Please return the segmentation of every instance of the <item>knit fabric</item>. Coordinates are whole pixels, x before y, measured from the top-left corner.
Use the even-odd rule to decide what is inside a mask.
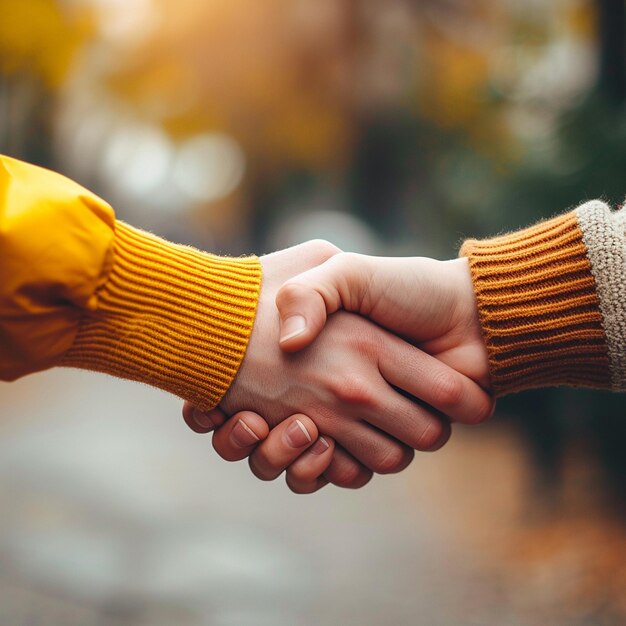
[[[626,212],[622,210],[613,213],[603,202],[594,201],[579,207],[576,211],[578,222],[583,234],[583,240],[587,248],[593,274],[597,287],[610,361],[611,377],[611,386],[614,391],[626,391]]]
[[[480,321],[489,356],[490,371],[494,392],[498,395],[530,388],[557,385],[587,386],[597,388],[611,388],[611,364],[596,285],[583,235],[575,212],[570,212],[521,231],[482,241],[467,240],[459,253],[468,257],[477,301]]]
[[[114,263],[107,281],[97,294],[97,307],[83,316],[75,342],[60,365],[99,371],[149,384],[180,396],[206,410],[216,406],[232,382],[242,361],[253,325],[260,287],[261,273],[260,262],[255,258],[221,258],[187,247],[173,244],[117,221],[115,234]]]

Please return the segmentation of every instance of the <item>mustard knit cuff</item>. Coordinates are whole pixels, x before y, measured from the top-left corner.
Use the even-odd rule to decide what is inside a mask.
[[[107,280],[98,293],[96,309],[84,315],[75,342],[60,365],[99,371],[158,387],[190,401],[205,410],[216,406],[232,382],[243,359],[253,325],[260,288],[261,268],[257,258],[221,258],[187,247],[173,244],[117,221],[113,265]]]
[[[468,257],[478,306],[480,321],[489,356],[490,371],[494,392],[499,395],[530,388],[557,385],[585,386],[603,388],[610,387],[609,359],[595,282],[575,212],[571,212],[518,232],[483,241],[467,240],[459,253]]]

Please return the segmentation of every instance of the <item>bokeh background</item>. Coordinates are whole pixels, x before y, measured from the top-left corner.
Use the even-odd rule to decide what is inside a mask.
[[[314,237],[324,237],[349,250],[381,254],[455,256],[461,239],[516,228],[598,196],[618,206],[626,193],[626,137],[625,4],[623,0],[33,0],[0,0],[0,151],[63,172],[105,197],[125,220],[175,240],[222,253],[267,252]],[[229,465],[215,457],[208,438],[194,435],[182,425],[179,401],[148,388],[82,372],[55,369],[0,388],[0,625],[158,626],[517,625],[601,626],[626,623],[626,401],[621,397],[583,391],[549,390],[505,398],[491,423],[474,429],[456,429],[449,445],[435,455],[421,455],[401,476],[379,477],[358,493],[329,488],[308,498],[292,495],[280,481],[266,485],[251,477],[245,464]]]

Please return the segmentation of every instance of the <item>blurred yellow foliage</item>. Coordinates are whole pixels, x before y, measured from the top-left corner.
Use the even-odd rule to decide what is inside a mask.
[[[595,37],[597,26],[597,7],[589,0],[579,0],[568,7],[565,16],[565,22],[570,31],[575,34],[589,40]]]
[[[420,85],[420,109],[425,116],[443,128],[472,127],[485,112],[486,88],[489,76],[489,65],[487,56],[483,50],[478,50],[431,33],[425,51],[425,64],[428,69]]]
[[[167,0],[155,0],[155,6],[160,15],[159,26],[143,44],[134,60],[111,76],[110,83],[119,94],[159,120],[170,133],[180,137],[204,131],[217,130],[233,134],[251,157],[260,156],[259,165],[268,165],[268,157],[278,163],[317,168],[335,164],[341,160],[349,143],[350,125],[345,85],[341,78],[349,75],[341,67],[346,61],[345,47],[347,43],[342,27],[345,1],[328,4],[327,18],[310,21],[298,19],[298,7],[303,4],[286,0],[234,0],[199,3],[194,0],[179,0],[175,5]]]
[[[539,47],[551,39],[550,20],[529,10],[505,9],[499,0],[481,0],[459,3],[424,2],[398,13],[403,0],[375,6],[348,0],[150,0],[150,27],[129,36],[126,44],[103,40],[98,42],[108,54],[93,63],[90,77],[145,119],[162,127],[176,141],[211,130],[231,134],[242,146],[252,164],[265,171],[297,167],[325,171],[350,162],[353,138],[359,131],[368,100],[391,108],[407,106],[440,128],[459,130],[467,134],[476,146],[501,146],[505,130],[497,104],[489,100],[492,60],[503,40]],[[0,0],[0,74],[34,76],[51,89],[61,84],[79,47],[95,34],[85,4],[45,0]],[[584,37],[592,37],[594,12],[592,0],[567,0],[557,9],[563,18],[556,21]],[[366,90],[385,90],[385,77],[375,74],[381,66],[399,87],[387,102]],[[375,25],[391,24],[383,33],[385,44],[381,46]],[[390,63],[390,48],[408,51]],[[119,4],[120,16],[133,5]]]
[[[436,32],[429,32],[425,39],[425,44],[421,52],[421,62],[425,70],[420,77],[417,98],[417,107],[420,115],[442,129],[462,131],[468,139],[473,149],[497,161],[511,156],[513,148],[501,111],[489,101],[490,62],[489,57],[489,48],[475,47],[447,38]]]
[[[46,85],[53,88],[59,86],[66,75],[74,54],[90,32],[89,22],[85,13],[81,16],[65,13],[55,0],[0,0],[0,72],[6,75],[23,74],[33,74],[40,78]]]

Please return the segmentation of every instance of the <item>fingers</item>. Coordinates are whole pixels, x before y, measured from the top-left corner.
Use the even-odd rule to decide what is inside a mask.
[[[433,446],[429,448],[426,452],[434,452],[440,450],[448,442],[450,438],[452,433],[452,429],[451,424],[448,420],[442,418],[441,423],[441,429],[438,439]]]
[[[268,437],[269,427],[262,417],[249,411],[243,411],[233,416],[214,432],[212,443],[215,450],[222,458],[228,461],[237,461],[248,457],[259,443]]]
[[[290,489],[297,493],[313,493],[329,483],[322,475],[332,461],[335,444],[330,437],[318,437],[317,427],[306,415],[293,415],[270,431],[265,421],[255,413],[244,411],[235,415],[214,432],[213,446],[221,457],[229,461],[237,461],[247,457],[253,474],[262,480],[273,480],[287,469],[287,483]]]
[[[390,474],[400,472],[410,464],[414,457],[414,450],[386,433],[382,432],[363,421],[355,421],[338,418],[332,426],[332,432],[336,442],[360,464],[377,474]],[[394,395],[399,395],[395,391],[391,390]]]
[[[191,403],[185,403],[183,410],[184,420],[193,431],[203,434],[214,429],[213,446],[218,454],[225,460],[236,461],[249,457],[252,471],[258,478],[271,481],[286,470],[286,483],[294,493],[309,494],[319,490],[331,482],[339,486],[356,489],[366,484],[371,478],[372,472],[342,450],[336,451],[334,440],[327,436],[319,437],[316,425],[305,415],[294,415],[270,431],[268,425],[261,416],[249,411],[243,411],[227,419],[222,411],[218,409],[206,412],[197,410]],[[328,470],[328,476],[323,475]]]
[[[418,349],[413,347],[394,337],[385,342],[385,349],[380,350],[378,364],[381,373],[388,383],[405,391],[424,402],[454,421],[467,424],[476,424],[485,420],[492,414],[494,399],[473,381],[437,359]]]
[[[324,487],[329,482],[322,475],[332,461],[335,444],[330,437],[318,437],[317,426],[305,415],[294,415],[270,431],[266,422],[257,414],[247,411],[243,411],[233,416],[214,432],[213,446],[221,457],[229,461],[236,461],[249,457],[250,466],[254,474],[263,480],[273,480],[287,469],[286,483],[293,492],[303,494],[310,494]]]
[[[447,420],[439,415],[432,409],[404,396],[390,386],[378,393],[381,398],[381,408],[375,412],[368,412],[367,417],[369,423],[405,444],[418,451],[429,452],[440,448],[442,440],[448,437],[446,424]]]
[[[342,448],[336,444],[331,462],[322,476],[329,482],[339,487],[353,489],[361,488],[369,482],[373,476],[373,472],[360,463]]]
[[[185,402],[183,406],[183,419],[190,429],[197,433],[204,434],[222,425],[227,420],[225,415],[218,407],[209,411],[203,411],[189,402]]]
[[[268,481],[276,478],[307,449],[318,442],[318,432],[317,428],[311,419],[304,415],[298,414],[292,416],[273,428],[267,439],[256,448],[250,457],[249,464],[253,474],[262,480]],[[328,446],[325,439],[317,446],[324,449]]]
[[[324,263],[289,280],[277,291],[276,302],[280,317],[280,348],[289,352],[300,350],[311,343],[321,331],[325,324],[328,315],[342,307],[357,312],[366,289],[368,275],[362,255],[344,253],[334,257]]]
[[[328,479],[323,476],[324,471],[328,468],[332,461],[335,444],[334,440],[326,436],[320,436],[315,443],[286,469],[286,483],[293,492],[303,494],[309,494],[319,490],[329,483]]]

